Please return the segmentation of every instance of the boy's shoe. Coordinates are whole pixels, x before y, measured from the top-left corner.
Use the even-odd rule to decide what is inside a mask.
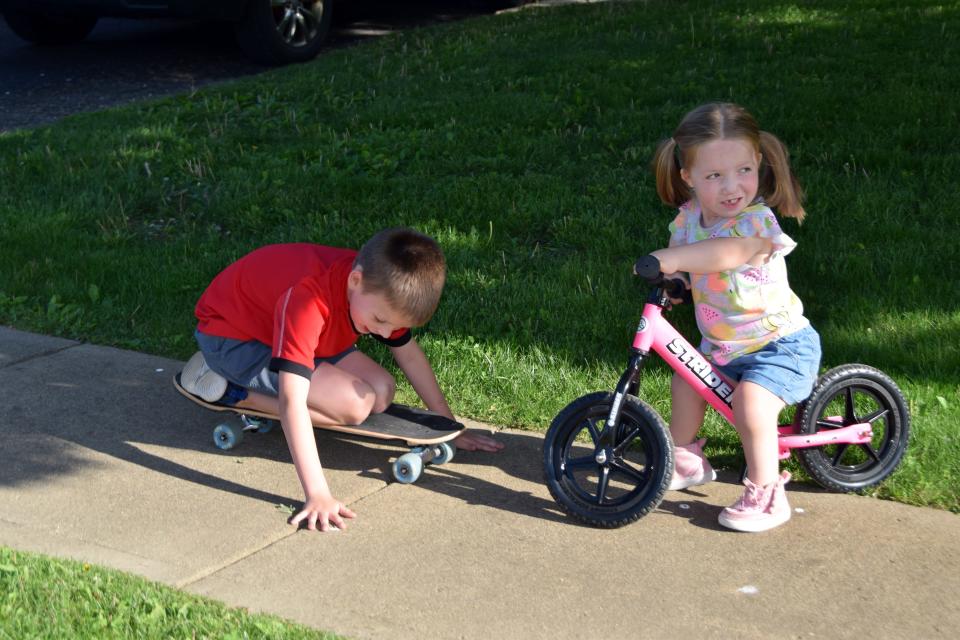
[[[728,528],[745,532],[760,532],[774,528],[788,521],[791,516],[791,510],[786,498],[784,486],[791,478],[790,473],[784,470],[777,481],[761,487],[751,482],[748,478],[744,478],[745,491],[738,501],[723,510],[718,519],[720,524]]]
[[[221,398],[227,390],[228,382],[225,378],[208,367],[202,352],[198,351],[190,359],[184,367],[180,375],[180,384],[188,392],[208,402],[215,402]]]
[[[709,462],[703,454],[702,450],[706,440],[702,438],[690,444],[674,446],[675,467],[673,477],[668,489],[673,490],[685,489],[694,486],[705,484],[716,479],[716,474]]]

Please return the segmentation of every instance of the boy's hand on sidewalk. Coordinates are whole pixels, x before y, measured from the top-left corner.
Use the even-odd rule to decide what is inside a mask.
[[[330,493],[326,494],[312,498],[308,498],[300,511],[288,520],[289,524],[297,526],[302,522],[306,521],[306,529],[313,531],[319,527],[320,531],[325,532],[329,530],[331,524],[341,531],[347,527],[344,518],[355,519],[355,513],[347,507],[335,499]]]
[[[454,440],[454,443],[458,449],[469,451],[475,451],[498,452],[503,449],[505,445],[491,437],[474,430],[468,430]]]

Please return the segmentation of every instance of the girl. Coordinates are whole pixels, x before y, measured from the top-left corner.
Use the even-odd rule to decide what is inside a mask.
[[[774,136],[760,129],[749,112],[734,104],[714,103],[701,106],[686,115],[670,139],[660,144],[654,158],[657,192],[663,202],[680,209],[670,228],[669,248],[653,252],[665,274],[688,272],[698,326],[703,336],[700,349],[725,376],[739,383],[732,400],[736,428],[742,441],[748,472],[742,497],[719,514],[720,525],[740,531],[764,531],[785,523],[792,515],[783,489],[791,474],[779,471],[777,421],[781,408],[807,398],[817,377],[821,353],[819,337],[803,314],[802,303],[789,287],[784,257],[797,245],[781,229],[770,207],[776,207],[781,214],[802,221],[801,190],[789,167],[786,147]],[[673,376],[670,430],[675,444],[675,471],[670,489],[680,489],[707,483],[717,477],[701,450],[706,440],[697,438],[707,405],[679,376]]]

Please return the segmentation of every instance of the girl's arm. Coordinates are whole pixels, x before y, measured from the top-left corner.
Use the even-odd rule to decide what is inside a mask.
[[[651,253],[660,261],[662,273],[670,274],[682,271],[699,274],[720,272],[736,268],[748,263],[753,263],[756,258],[765,258],[772,249],[771,239],[758,237],[749,237],[745,238],[714,238],[690,244],[681,245],[658,250]]]

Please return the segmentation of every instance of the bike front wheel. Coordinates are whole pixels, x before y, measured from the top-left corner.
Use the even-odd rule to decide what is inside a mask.
[[[603,446],[601,436],[605,428],[614,397],[612,393],[598,392],[581,397],[571,403],[556,416],[546,435],[544,445],[544,469],[546,483],[552,496],[564,512],[591,526],[609,528],[619,527],[633,522],[657,507],[663,498],[673,474],[673,454],[672,443],[666,424],[652,407],[633,396],[624,396],[620,423],[610,446]]]
[[[812,478],[825,488],[843,492],[863,490],[881,482],[895,470],[904,455],[909,440],[910,418],[903,394],[893,380],[875,368],[860,364],[849,364],[834,368],[822,375],[810,396],[800,408],[798,421],[801,433],[814,433],[824,430],[833,430],[854,424],[869,423],[873,435],[871,441],[863,444],[835,444],[812,448],[799,448],[794,451],[802,465]]]

